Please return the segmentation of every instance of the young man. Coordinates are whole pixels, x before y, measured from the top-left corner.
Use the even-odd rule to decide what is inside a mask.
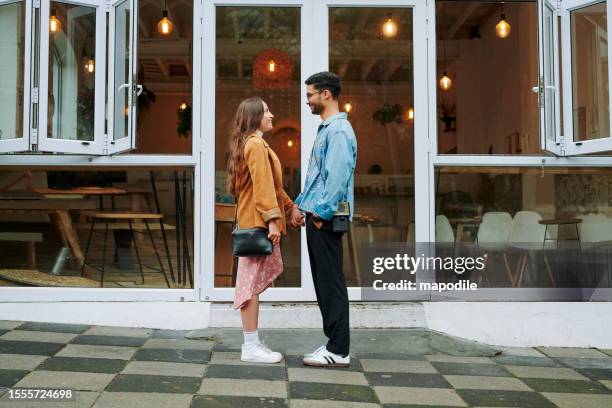
[[[349,366],[349,310],[347,289],[342,270],[343,249],[342,244],[342,232],[334,232],[332,226],[332,217],[342,201],[348,203],[350,217],[353,211],[353,175],[356,163],[357,145],[354,132],[346,114],[339,111],[338,102],[341,86],[338,76],[329,72],[320,72],[309,77],[305,82],[307,86],[307,103],[313,114],[320,115],[322,122],[319,126],[311,155],[303,192],[296,198],[295,203],[306,215],[306,230],[308,251],[317,300],[322,315],[324,333],[329,339],[328,344],[303,357],[304,364],[312,366]],[[292,217],[291,224],[296,227],[303,223]]]

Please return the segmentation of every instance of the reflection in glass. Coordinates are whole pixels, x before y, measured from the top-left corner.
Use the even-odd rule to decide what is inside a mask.
[[[115,10],[115,67],[114,72],[115,78],[114,85],[114,130],[113,135],[115,140],[121,139],[128,136],[129,130],[129,94],[130,90],[129,85],[129,57],[131,52],[129,43],[130,33],[130,0],[126,0],[118,5]]]
[[[9,4],[0,5],[0,14],[0,60],[0,103],[2,107],[0,111],[0,140],[23,138],[23,114],[24,60],[25,10],[23,1]]]
[[[263,136],[282,162],[284,188],[292,199],[299,193],[300,185],[301,153],[300,62],[301,49],[300,42],[300,9],[285,7],[217,7],[216,26],[216,84],[215,107],[216,132],[215,165],[216,172],[215,257],[215,287],[232,287],[235,282],[236,259],[231,256],[231,232],[235,206],[233,197],[226,190],[228,144],[232,118],[240,102],[248,97],[259,96],[266,102],[274,115],[274,130]],[[282,238],[281,245],[285,272],[275,281],[274,286],[301,287],[301,268],[300,231],[288,228],[288,234]]]
[[[56,2],[51,2],[51,6],[60,22],[59,30],[49,33],[49,62],[48,85],[49,89],[48,110],[48,138],[57,139],[87,141],[94,141],[95,75],[87,71],[86,66],[90,59],[95,61],[96,9],[92,7],[81,6]]]
[[[439,80],[445,72],[452,81],[452,87],[444,92],[437,87],[437,104],[438,154],[491,154],[500,155],[541,154],[538,115],[538,96],[531,89],[538,84],[537,15],[537,1],[506,2],[460,1],[436,1],[437,75]],[[503,39],[497,37],[495,28],[502,12],[512,27],[512,34]]]
[[[358,256],[361,243],[414,241],[414,139],[413,82],[413,14],[410,8],[352,8],[330,8],[329,16],[330,70],[340,76],[342,83],[340,106],[349,111],[349,119],[355,131],[359,146],[359,152],[355,177],[355,214],[351,232],[345,235],[344,273],[348,286],[359,286],[360,278]],[[393,36],[388,36],[389,18],[393,24]],[[350,110],[345,106],[350,100]]]
[[[579,141],[610,137],[609,85],[608,70],[608,47],[606,2],[602,2],[587,7],[575,10],[570,13],[571,18],[572,54],[572,61],[573,121],[574,127],[573,132],[574,140]]]

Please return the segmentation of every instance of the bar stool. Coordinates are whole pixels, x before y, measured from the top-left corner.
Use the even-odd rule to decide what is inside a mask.
[[[133,235],[137,230],[142,229],[142,225],[138,221],[143,220],[146,231],[137,231],[139,232],[146,233],[149,237],[159,265],[159,270],[148,266],[148,268],[158,271],[163,274],[167,286],[170,287],[170,285],[155,243],[148,221],[151,220],[163,220],[163,214],[132,211],[94,211],[81,213],[91,219],[91,226],[89,231],[81,274],[83,277],[86,264],[101,272],[100,286],[103,287],[104,283],[105,264],[106,250],[109,226],[112,230],[126,229],[130,230],[141,278],[141,284],[144,283],[143,265],[140,259],[137,241]],[[104,234],[102,260],[100,268],[95,267],[87,262],[87,257],[96,223],[104,223]],[[127,220],[127,225],[124,224]]]

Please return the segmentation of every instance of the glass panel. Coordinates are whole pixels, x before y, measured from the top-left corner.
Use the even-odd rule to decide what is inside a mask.
[[[0,103],[2,107],[0,111],[0,140],[23,138],[23,125],[24,59],[25,11],[23,1],[0,6],[0,43],[0,82]]]
[[[610,137],[609,83],[608,72],[608,48],[606,2],[602,2],[587,7],[575,10],[570,12],[571,22],[572,80],[573,102],[573,133],[575,142]]]
[[[301,151],[300,62],[301,50],[300,9],[284,7],[217,7],[216,26],[216,83],[215,106],[216,139],[215,160],[216,175],[215,264],[215,287],[229,287],[234,285],[236,263],[231,252],[231,232],[234,213],[234,199],[226,190],[229,139],[234,115],[241,101],[252,96],[260,96],[268,105],[274,116],[274,129],[263,136],[282,162],[284,188],[291,198],[295,198],[300,190]],[[301,287],[301,268],[300,231],[289,228],[287,235],[282,238],[281,247],[285,272],[275,281],[274,286]]]
[[[95,45],[96,25],[95,21],[96,11],[95,7],[89,7],[55,2],[51,2],[51,13],[50,20],[48,90],[49,94],[48,111],[48,137],[55,139],[87,141],[94,141],[95,70],[102,68],[96,66]]]
[[[0,286],[65,286],[117,288],[193,288],[193,207],[193,167],[187,167],[168,170],[158,167],[113,169],[88,167],[67,171],[50,168],[29,168],[25,172],[0,167],[0,186],[12,186],[0,193]],[[83,257],[88,263],[81,278]],[[106,211],[104,218],[99,215]]]
[[[450,243],[455,254],[467,254],[468,248],[480,250],[479,254],[488,253],[487,266],[483,271],[466,272],[460,279],[468,279],[482,287],[577,287],[611,287],[612,270],[605,256],[609,256],[612,228],[612,168],[546,168],[544,174],[540,168],[504,167],[437,167],[436,171],[436,242]],[[529,252],[524,268],[518,260]],[[453,278],[443,273],[437,276],[439,281]]]
[[[117,6],[115,10],[115,54],[114,59],[115,63],[114,72],[115,78],[114,82],[115,86],[114,105],[114,129],[113,136],[115,140],[121,139],[129,136],[129,95],[130,89],[129,85],[130,67],[129,63],[131,50],[129,41],[130,37],[130,1],[126,0]]]
[[[136,131],[137,135],[136,148],[130,153],[139,154],[192,154],[192,123],[193,39],[194,34],[193,19],[193,0],[168,0],[163,2],[138,1],[137,50],[137,83],[143,86],[143,91],[137,99]],[[167,9],[168,19],[172,25],[172,30],[164,34],[158,23],[162,20],[162,8]],[[201,43],[198,38],[197,47]]]
[[[348,286],[360,286],[358,250],[361,243],[372,242],[383,242],[414,241],[414,179],[413,40],[413,11],[408,8],[330,8],[329,17],[330,70],[338,74],[342,81],[342,92],[340,98],[340,108],[349,113],[349,119],[355,131],[360,149],[355,176],[355,214],[351,233],[345,235],[344,273]]]
[[[436,1],[437,62],[438,150],[439,154],[493,154],[500,155],[541,154],[540,143],[538,110],[538,96],[531,89],[538,84],[538,39],[537,6],[536,1],[515,2]],[[504,38],[505,33],[495,29],[503,14],[510,27],[509,35]],[[445,71],[451,80],[450,87],[443,91],[440,83]]]

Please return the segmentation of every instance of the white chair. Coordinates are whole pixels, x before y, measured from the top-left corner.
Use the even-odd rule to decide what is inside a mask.
[[[454,233],[447,217],[443,215],[437,215],[435,221],[435,237],[436,243],[455,243],[455,238]]]
[[[479,226],[476,238],[476,242],[479,250],[490,251],[494,252],[488,253],[485,259],[485,265],[480,279],[484,278],[489,283],[487,270],[489,264],[499,253],[494,251],[504,251],[508,244],[512,227],[512,216],[507,212],[488,212],[483,215],[482,222]]]
[[[520,287],[522,284],[524,273],[528,260],[532,259],[531,255],[535,251],[543,249],[546,235],[546,226],[538,223],[542,218],[537,212],[529,211],[518,211],[515,215],[512,221],[512,227],[509,239],[509,243],[511,247],[524,250],[520,257],[513,275],[506,254],[504,257],[509,278],[513,286]],[[547,257],[544,256],[546,270],[553,285],[555,285],[555,281],[549,266]]]
[[[501,244],[505,244],[509,242],[513,221],[511,215],[506,212],[488,212],[483,215],[482,222],[479,227],[477,235],[477,240],[479,247],[484,248],[492,247],[496,248]]]
[[[578,228],[580,236],[580,241],[588,246],[592,246],[597,243],[612,241],[612,219],[603,214],[588,214],[577,217],[582,219],[582,223],[578,224]]]

